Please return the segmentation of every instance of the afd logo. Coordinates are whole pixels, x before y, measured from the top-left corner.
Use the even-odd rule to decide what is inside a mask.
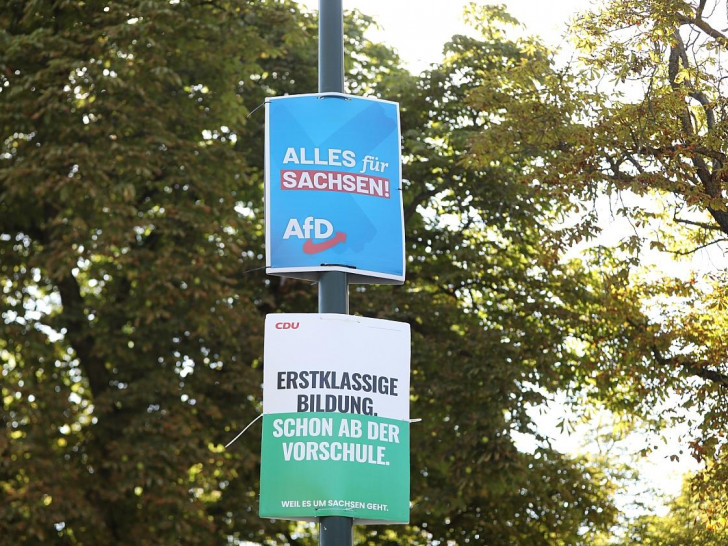
[[[283,236],[284,240],[295,238],[304,240],[303,251],[307,254],[313,254],[325,251],[338,244],[346,242],[346,234],[342,232],[336,232],[334,235],[334,228],[331,222],[325,219],[320,219],[309,216],[304,219],[302,224],[295,218],[290,218]]]
[[[275,323],[275,328],[279,330],[296,330],[299,328],[300,324],[299,322],[279,322]]]

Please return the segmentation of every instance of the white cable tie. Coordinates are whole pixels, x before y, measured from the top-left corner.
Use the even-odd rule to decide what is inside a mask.
[[[225,444],[225,449],[226,449],[236,441],[259,419],[263,416],[263,413],[261,413],[242,430],[237,436],[226,445]]]

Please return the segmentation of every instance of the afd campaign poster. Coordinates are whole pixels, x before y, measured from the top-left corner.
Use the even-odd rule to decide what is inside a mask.
[[[310,521],[323,516],[342,516],[354,518],[357,524],[407,523],[409,519],[410,470],[409,447],[410,328],[406,323],[336,314],[271,314],[266,317],[264,354],[263,421],[260,486],[260,517]]]
[[[349,273],[352,283],[402,284],[405,277],[404,232],[402,196],[399,108],[397,103],[334,93],[274,97],[266,101],[266,265],[269,274],[316,280],[321,271],[341,271]]]

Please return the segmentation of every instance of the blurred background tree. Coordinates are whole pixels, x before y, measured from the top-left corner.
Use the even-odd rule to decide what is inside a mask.
[[[257,518],[260,432],[254,427],[227,451],[222,446],[261,412],[263,317],[270,312],[316,312],[314,285],[265,276],[263,197],[263,103],[266,97],[316,91],[316,19],[288,0],[26,2],[7,0],[0,5],[0,245],[2,402],[0,449],[0,543],[7,544],[313,544],[312,527]],[[452,37],[442,62],[418,77],[407,73],[394,51],[365,37],[372,20],[357,12],[346,16],[348,91],[401,102],[408,279],[403,287],[352,286],[353,313],[408,322],[413,330],[412,416],[424,419],[412,429],[412,525],[358,528],[358,540],[365,544],[428,544],[439,541],[480,544],[589,544],[613,525],[617,516],[612,497],[623,476],[605,461],[564,456],[536,431],[527,410],[560,389],[576,389],[604,359],[582,343],[588,338],[619,346],[630,299],[608,304],[612,289],[589,263],[563,259],[573,233],[559,229],[559,220],[573,213],[574,201],[522,180],[554,152],[548,139],[511,148],[502,134],[510,118],[528,126],[544,90],[559,89],[550,54],[537,40],[509,38],[514,20],[498,7],[471,7],[467,14],[474,34]],[[620,379],[596,374],[595,384],[606,394]],[[633,354],[615,353],[609,362],[616,365]],[[531,439],[527,448],[515,445],[521,434]],[[531,103],[506,99],[531,96]],[[481,139],[492,133],[486,152]]]
[[[726,450],[728,383],[725,246],[728,223],[726,204],[726,69],[722,60],[727,44],[724,2],[655,0],[651,1],[608,1],[578,16],[571,32],[575,50],[571,63],[531,92],[503,93],[493,78],[469,96],[472,107],[487,110],[500,103],[501,118],[475,138],[473,150],[479,164],[490,164],[502,150],[541,150],[523,171],[523,182],[574,207],[563,223],[566,245],[582,244],[584,265],[600,272],[604,304],[593,321],[607,326],[587,332],[579,341],[589,364],[576,369],[577,381],[592,399],[622,415],[652,419],[658,427],[666,423],[683,424],[685,432],[674,455],[692,456],[706,466],[692,484],[707,497],[714,498],[728,477]],[[728,504],[722,504],[715,514],[728,515]]]

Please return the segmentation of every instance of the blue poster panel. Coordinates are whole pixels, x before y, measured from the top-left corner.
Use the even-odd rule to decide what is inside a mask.
[[[266,102],[266,265],[269,274],[316,280],[322,271],[343,271],[349,273],[350,282],[396,284],[404,282],[405,270],[399,111],[398,103],[333,93],[275,97]]]

